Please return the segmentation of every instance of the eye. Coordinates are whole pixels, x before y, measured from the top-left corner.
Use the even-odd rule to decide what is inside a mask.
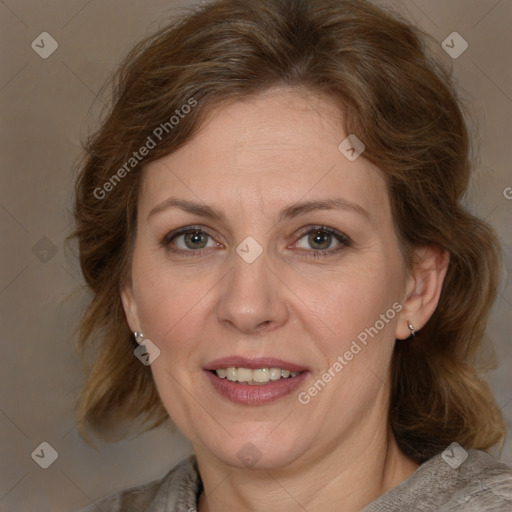
[[[306,257],[319,257],[337,253],[346,247],[351,246],[351,241],[349,237],[334,229],[324,226],[315,226],[307,231],[302,233],[296,245],[304,249],[313,248],[314,250],[305,254]],[[333,242],[338,243],[333,250],[332,245]],[[304,238],[306,246],[305,248],[301,242]]]
[[[343,249],[352,245],[350,238],[337,230],[324,226],[309,226],[307,231],[302,231],[297,242],[293,245],[305,250],[302,256],[315,258],[328,256],[339,252]],[[199,226],[187,226],[167,234],[161,241],[161,246],[173,252],[195,256],[199,256],[212,247],[222,247],[222,245],[214,240],[212,236]],[[331,248],[334,241],[337,245],[333,249]],[[306,247],[300,241],[305,239]]]
[[[189,226],[184,228],[181,228],[165,236],[161,242],[161,245],[175,252],[187,252],[197,254],[202,254],[202,250],[221,245],[218,243],[213,241],[212,237],[200,227]],[[210,245],[208,245],[208,238],[212,239]],[[174,244],[176,248],[171,246]]]

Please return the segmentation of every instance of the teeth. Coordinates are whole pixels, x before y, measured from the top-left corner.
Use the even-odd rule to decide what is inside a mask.
[[[282,370],[278,368],[270,368],[270,380],[274,381],[280,379],[282,376]]]
[[[262,369],[258,369],[252,370],[252,380],[256,382],[262,383],[266,383],[270,381],[269,375],[270,371],[267,367]]]
[[[236,380],[239,382],[249,382],[253,380],[253,371],[250,369],[242,368],[238,368],[236,375]]]
[[[261,384],[265,384],[271,381],[276,381],[282,378],[296,377],[301,372],[291,372],[288,370],[277,368],[268,368],[254,369],[229,367],[224,369],[216,369],[216,375],[220,378],[226,378],[233,382],[247,383],[252,385]]]

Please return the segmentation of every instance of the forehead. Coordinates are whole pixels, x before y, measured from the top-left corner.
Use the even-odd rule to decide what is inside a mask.
[[[387,214],[387,194],[384,181],[379,170],[362,156],[350,162],[339,149],[339,145],[347,136],[343,127],[341,109],[332,99],[306,91],[281,88],[268,91],[255,97],[220,105],[212,110],[198,133],[177,151],[145,166],[140,210],[146,212],[171,195],[215,205],[220,209],[229,205],[244,206],[265,210],[302,199],[309,200],[338,197],[357,202],[367,210],[380,210],[380,214]]]

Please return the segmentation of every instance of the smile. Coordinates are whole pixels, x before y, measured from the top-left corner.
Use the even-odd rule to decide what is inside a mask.
[[[213,388],[220,396],[234,403],[246,405],[265,405],[286,397],[298,388],[304,380],[310,373],[309,369],[301,365],[273,358],[260,358],[254,359],[236,356],[232,356],[211,361],[203,370]]]

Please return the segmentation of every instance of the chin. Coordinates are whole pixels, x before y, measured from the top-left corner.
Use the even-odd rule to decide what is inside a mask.
[[[275,432],[270,435],[266,433],[262,435],[260,425],[260,433],[252,436],[248,433],[250,429],[242,435],[235,436],[221,443],[203,443],[217,459],[230,466],[241,469],[277,469],[289,466],[306,451],[306,440],[297,433],[286,432],[284,428],[278,437]]]

